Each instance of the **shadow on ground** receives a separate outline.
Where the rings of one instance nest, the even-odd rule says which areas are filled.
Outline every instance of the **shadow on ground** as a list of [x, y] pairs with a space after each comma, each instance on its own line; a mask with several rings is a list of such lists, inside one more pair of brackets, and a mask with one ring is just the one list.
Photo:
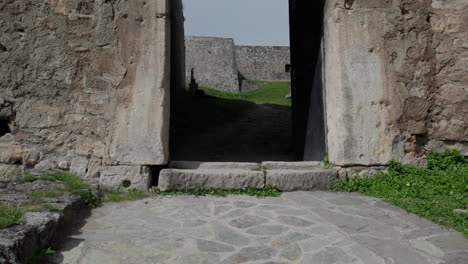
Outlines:
[[178, 92], [177, 101], [171, 120], [171, 160], [213, 161], [257, 162], [267, 160], [276, 161], [280, 160], [285, 161], [292, 160], [292, 131], [291, 108], [287, 106], [268, 104], [257, 104], [242, 100], [221, 98], [209, 96], [193, 96], [185, 92]]

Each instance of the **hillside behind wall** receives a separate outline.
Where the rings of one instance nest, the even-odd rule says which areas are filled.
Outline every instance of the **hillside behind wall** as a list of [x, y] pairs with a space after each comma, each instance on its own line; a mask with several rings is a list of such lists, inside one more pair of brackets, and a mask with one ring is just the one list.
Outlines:
[[169, 45], [167, 15], [167, 0], [142, 1], [70, 0], [13, 0], [0, 2], [0, 120], [7, 120], [11, 132], [0, 136], [0, 185], [21, 176], [21, 171], [29, 169], [44, 170], [50, 168], [69, 169], [73, 173], [96, 182], [100, 181], [102, 187], [118, 188], [123, 179], [132, 180], [132, 188], [144, 189], [148, 183], [149, 170], [145, 165], [164, 164], [167, 160], [167, 152], [169, 97], [164, 95], [169, 92]]
[[386, 164], [391, 158], [415, 165], [420, 165], [420, 159], [426, 153], [432, 151], [442, 151], [446, 148], [458, 148], [468, 155], [468, 76], [467, 72], [468, 58], [468, 2], [464, 0], [434, 0], [430, 1], [400, 0], [365, 0], [359, 1], [327, 0], [325, 16], [325, 76], [327, 111], [328, 147], [331, 162], [343, 165], [363, 164], [368, 165]]
[[286, 65], [290, 63], [290, 47], [270, 46], [236, 46], [236, 60], [238, 72], [241, 79], [246, 80], [280, 81], [290, 81], [290, 73], [286, 71]]

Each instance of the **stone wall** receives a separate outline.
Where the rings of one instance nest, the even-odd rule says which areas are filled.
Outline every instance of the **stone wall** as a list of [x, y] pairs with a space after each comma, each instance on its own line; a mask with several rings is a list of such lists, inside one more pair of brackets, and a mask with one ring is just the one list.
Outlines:
[[[75, 174], [118, 188], [121, 180], [127, 179], [138, 183], [137, 188], [145, 189], [151, 173], [143, 166], [163, 164], [167, 161], [169, 94], [169, 24], [167, 20], [167, 0], [150, 1], [98, 0], [12, 0], [0, 2], [0, 121], [8, 123], [10, 133], [0, 135], [0, 183], [4, 183], [21, 176], [23, 170], [44, 170], [50, 168], [70, 169]], [[99, 178], [101, 173], [108, 171], [110, 176], [105, 180]], [[141, 179], [146, 179], [146, 183], [141, 186]], [[134, 170], [122, 165], [131, 165]], [[112, 176], [115, 181], [108, 183]]]
[[286, 72], [286, 64], [290, 64], [290, 52], [289, 47], [251, 46], [235, 46], [233, 39], [205, 37], [186, 37], [185, 41], [186, 45], [186, 81], [190, 80], [191, 69], [195, 69], [195, 76], [199, 85], [223, 91], [235, 92], [239, 92], [243, 91], [241, 81], [246, 80], [281, 81], [290, 81], [290, 73]]
[[226, 38], [198, 37], [185, 37], [186, 53], [186, 79], [190, 80], [191, 69], [193, 68], [195, 73], [195, 77], [199, 85], [223, 91], [234, 92], [240, 92], [237, 68], [235, 57], [234, 40]]
[[286, 71], [286, 65], [290, 63], [290, 47], [268, 46], [236, 46], [236, 60], [238, 72], [241, 79], [248, 80], [279, 81], [290, 81], [290, 73]]
[[[10, 0], [0, 2], [0, 186], [19, 177], [24, 170], [68, 169], [73, 173], [96, 182], [107, 188], [120, 188], [123, 180], [130, 180], [135, 188], [146, 189], [152, 176], [149, 166], [165, 164], [168, 160], [170, 92], [170, 30], [168, 0], [147, 1], [101, 0]], [[467, 33], [468, 23], [468, 3], [464, 0], [363, 0], [359, 1], [327, 0], [323, 43], [324, 51], [324, 77], [328, 154], [331, 162], [340, 165], [386, 165], [391, 158], [418, 165], [427, 151], [440, 151], [447, 147], [460, 148], [468, 155], [468, 122], [467, 75], [468, 51]], [[212, 48], [213, 39], [209, 38], [198, 47], [207, 60], [196, 62], [213, 74], [221, 74], [220, 84], [206, 83], [197, 75], [199, 84], [238, 92], [239, 86], [233, 40], [221, 40]], [[217, 53], [230, 57], [213, 67], [209, 59], [217, 60]]]
[[445, 1], [441, 0], [425, 1], [403, 0], [368, 0], [358, 1], [328, 0], [326, 5], [324, 38], [325, 54], [325, 77], [328, 136], [328, 150], [331, 162], [342, 165], [362, 164], [367, 165], [386, 164], [392, 158], [408, 163], [418, 165], [426, 151], [440, 151], [447, 147], [456, 147], [468, 154], [467, 113], [468, 106], [467, 91], [468, 77], [465, 66], [468, 59], [467, 41], [468, 3], [462, 0]]

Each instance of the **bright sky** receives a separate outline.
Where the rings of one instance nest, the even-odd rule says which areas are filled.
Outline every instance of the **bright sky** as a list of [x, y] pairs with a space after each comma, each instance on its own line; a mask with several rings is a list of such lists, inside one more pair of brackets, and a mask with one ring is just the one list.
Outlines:
[[278, 46], [289, 46], [289, 25], [288, 0], [183, 0], [184, 5], [185, 25], [185, 35], [190, 36], [206, 36], [234, 38], [237, 45], [255, 45]]

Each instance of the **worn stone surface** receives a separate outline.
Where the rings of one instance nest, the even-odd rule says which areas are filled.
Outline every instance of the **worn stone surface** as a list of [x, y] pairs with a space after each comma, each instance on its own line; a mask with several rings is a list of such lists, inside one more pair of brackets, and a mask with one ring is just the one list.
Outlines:
[[[20, 166], [25, 169], [43, 170], [67, 163], [85, 177], [98, 177], [97, 164], [125, 166], [130, 165], [145, 166], [165, 164], [168, 160], [169, 98], [169, 71], [170, 29], [168, 0], [146, 1], [63, 0], [33, 1], [9, 0], [0, 4], [0, 160], [2, 164]], [[340, 165], [384, 165], [394, 159], [410, 164], [424, 164], [425, 154], [431, 151], [442, 151], [446, 148], [458, 148], [468, 155], [467, 132], [468, 107], [466, 63], [468, 57], [466, 32], [468, 17], [466, 1], [363, 0], [359, 1], [326, 0], [323, 47], [324, 51], [326, 114], [328, 154], [331, 162]], [[238, 91], [237, 68], [229, 64], [230, 72], [229, 83]], [[180, 25], [181, 13], [175, 19]], [[229, 56], [235, 58], [234, 51], [229, 51]]]
[[123, 61], [122, 71], [127, 73], [119, 88], [126, 92], [116, 94], [118, 99], [115, 129], [110, 146], [110, 157], [114, 163], [122, 165], [162, 165], [168, 162], [169, 119], [170, 105], [169, 101], [170, 85], [170, 24], [165, 15], [161, 16], [154, 14], [166, 14], [169, 10], [168, 0], [148, 1], [144, 3], [129, 3], [127, 23], [123, 22], [118, 31], [118, 35], [121, 42], [120, 53], [124, 55], [125, 61]]
[[317, 168], [309, 170], [268, 170], [266, 173], [266, 185], [274, 185], [278, 189], [284, 191], [309, 190], [327, 190], [331, 188], [336, 181], [337, 177], [337, 170], [333, 169], [320, 169]]
[[85, 171], [92, 171], [96, 177], [96, 164], [115, 165], [160, 165], [167, 161], [168, 149], [169, 75], [169, 22], [164, 15], [168, 8], [166, 0], [150, 1], [73, 1], [52, 0], [48, 1], [5, 1], [0, 4], [0, 114], [0, 120], [8, 122], [7, 135], [2, 131], [0, 137], [0, 163], [22, 165], [25, 169], [34, 168], [44, 170], [68, 163], [78, 175], [92, 177]]
[[235, 48], [237, 68], [242, 79], [247, 80], [281, 81], [290, 81], [290, 73], [286, 71], [286, 65], [290, 63], [290, 47], [272, 46], [236, 46]]
[[[23, 224], [14, 226], [8, 228], [0, 229], [0, 263], [30, 263], [34, 257], [37, 257], [37, 249], [49, 247], [59, 239], [63, 237], [68, 227], [76, 220], [84, 206], [84, 202], [81, 198], [66, 193], [56, 198], [37, 198], [33, 201], [27, 194], [32, 191], [39, 190], [53, 191], [64, 188], [63, 183], [39, 180], [32, 182], [19, 182], [14, 184], [10, 184], [7, 189], [0, 189], [0, 204], [14, 206], [30, 206], [31, 209], [41, 210], [41, 212], [27, 212], [23, 218]], [[40, 206], [47, 205], [61, 211], [59, 212], [49, 212]]]
[[278, 162], [266, 161], [261, 163], [261, 165], [262, 169], [269, 170], [311, 170], [316, 169], [322, 167], [322, 163], [317, 161], [295, 162]]
[[240, 92], [239, 87], [239, 83], [236, 60], [235, 57], [234, 40], [227, 38], [195, 37], [185, 37], [186, 53], [186, 80], [190, 80], [191, 74], [191, 69], [193, 68], [197, 83], [201, 86], [212, 88], [218, 90], [230, 92]]
[[[443, 228], [375, 198], [345, 193], [311, 192], [284, 193], [280, 198], [258, 198], [246, 196], [230, 196], [225, 198], [182, 196], [148, 198], [144, 200], [105, 205], [95, 210], [79, 232], [71, 236], [63, 248], [49, 258], [49, 263], [189, 263], [217, 264], [222, 263], [327, 263], [385, 264], [428, 263], [464, 263], [468, 254], [468, 241], [459, 233]], [[249, 204], [240, 211], [238, 205]]]
[[8, 183], [9, 182], [13, 181], [22, 177], [22, 170], [21, 166], [18, 165], [14, 165], [0, 164], [0, 184]]
[[286, 65], [290, 63], [290, 51], [289, 47], [272, 46], [235, 46], [234, 40], [228, 38], [196, 37], [192, 36], [185, 38], [186, 48], [186, 79], [189, 80], [191, 76], [191, 69], [193, 68], [195, 72], [195, 77], [199, 85], [223, 91], [234, 92], [244, 92], [254, 90], [260, 88], [263, 84], [251, 84], [245, 80], [282, 81], [290, 81], [290, 73], [286, 72]]
[[196, 186], [203, 186], [207, 188], [212, 188], [230, 190], [238, 190], [250, 187], [259, 188], [264, 188], [264, 173], [260, 171], [233, 169], [207, 169], [191, 170], [169, 169], [165, 169], [160, 172], [158, 186], [161, 191], [176, 190], [183, 190], [190, 189]]
[[[466, 105], [468, 101], [466, 89], [468, 81], [465, 64], [468, 55], [465, 29], [468, 25], [467, 4], [463, 1], [415, 1], [411, 0], [353, 1], [329, 0], [326, 5], [324, 42], [325, 56], [325, 79], [326, 87], [334, 87], [326, 90], [328, 138], [328, 151], [331, 162], [341, 165], [376, 165], [388, 163], [391, 158], [410, 164], [416, 164], [428, 151], [442, 151], [446, 148], [457, 148], [467, 153]], [[345, 4], [352, 4], [349, 9]]]
[[260, 163], [240, 162], [206, 162], [186, 161], [171, 161], [167, 167], [177, 169], [232, 169], [255, 170], [260, 170]]
[[148, 191], [149, 187], [151, 184], [152, 176], [150, 168], [147, 166], [104, 166], [99, 169], [100, 172], [99, 183], [100, 188], [110, 190], [114, 190], [137, 189], [143, 191]]

